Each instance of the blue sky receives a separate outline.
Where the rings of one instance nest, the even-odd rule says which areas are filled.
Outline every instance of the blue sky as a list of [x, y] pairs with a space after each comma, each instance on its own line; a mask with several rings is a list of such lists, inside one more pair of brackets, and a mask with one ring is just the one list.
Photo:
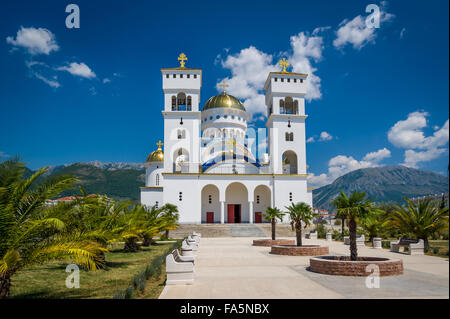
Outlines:
[[[267, 1], [164, 1], [74, 1], [80, 8], [80, 29], [68, 29], [65, 25], [65, 1], [2, 1], [0, 15], [0, 156], [19, 154], [32, 168], [84, 161], [97, 160], [111, 162], [143, 162], [158, 140], [163, 138], [161, 68], [178, 66], [177, 57], [181, 51], [188, 56], [187, 66], [203, 70], [202, 104], [211, 96], [217, 94], [216, 84], [226, 77], [230, 82], [230, 93], [240, 98], [252, 113], [255, 127], [264, 127], [264, 114], [259, 112], [265, 108], [261, 103], [262, 83], [281, 57], [288, 57], [296, 72], [310, 73], [311, 87], [306, 106], [307, 120], [307, 162], [313, 174], [311, 184], [319, 186], [352, 169], [380, 165], [401, 164], [446, 173], [448, 164], [449, 30], [448, 1], [394, 1], [386, 2], [356, 1]], [[365, 24], [366, 5], [376, 3], [381, 11], [381, 28], [369, 30]]]

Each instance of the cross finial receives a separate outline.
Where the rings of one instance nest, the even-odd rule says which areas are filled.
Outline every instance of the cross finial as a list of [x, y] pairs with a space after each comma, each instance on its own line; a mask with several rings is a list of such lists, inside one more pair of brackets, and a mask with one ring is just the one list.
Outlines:
[[158, 150], [161, 150], [161, 147], [163, 144], [159, 139], [158, 143], [155, 144], [158, 146]]
[[180, 64], [181, 68], [185, 68], [185, 61], [187, 61], [188, 60], [186, 55], [183, 53], [181, 53], [178, 58], [178, 59], [180, 62]]
[[226, 84], [226, 80], [224, 78], [221, 84], [218, 85], [221, 86], [222, 86], [223, 94], [227, 93], [226, 92], [226, 87], [230, 87], [228, 86], [230, 85]]
[[285, 59], [287, 58], [285, 58], [281, 59], [278, 63], [283, 69], [282, 72], [287, 73], [286, 68], [290, 66], [290, 64], [288, 60]]

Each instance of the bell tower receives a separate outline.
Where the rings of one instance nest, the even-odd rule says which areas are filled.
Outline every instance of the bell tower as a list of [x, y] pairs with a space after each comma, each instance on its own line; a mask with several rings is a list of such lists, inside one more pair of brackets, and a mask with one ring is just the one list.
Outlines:
[[184, 65], [188, 59], [184, 53], [181, 53], [178, 58], [181, 66], [174, 68], [169, 68], [161, 69], [162, 77], [162, 83], [164, 95], [164, 109], [162, 112], [164, 119], [164, 170], [166, 173], [183, 172], [197, 173], [199, 169], [200, 141], [200, 132], [201, 114], [199, 110], [200, 94], [202, 79], [202, 70], [188, 68]]
[[269, 131], [268, 138], [268, 144], [271, 172], [275, 174], [306, 174], [306, 151], [305, 128], [305, 121], [307, 117], [305, 114], [305, 106], [306, 84], [307, 74], [288, 72], [289, 62], [284, 58], [278, 62], [282, 68], [282, 72], [270, 72], [264, 86], [265, 92], [265, 101], [267, 108], [268, 119], [266, 125]]

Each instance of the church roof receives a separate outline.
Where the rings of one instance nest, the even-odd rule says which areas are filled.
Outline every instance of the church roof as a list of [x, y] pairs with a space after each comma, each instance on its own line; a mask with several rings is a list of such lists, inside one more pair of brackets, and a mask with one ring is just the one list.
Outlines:
[[148, 155], [146, 162], [163, 162], [164, 160], [164, 154], [161, 147], [162, 143], [160, 141], [156, 144], [158, 145], [158, 149]]
[[224, 93], [211, 97], [204, 105], [202, 109], [202, 111], [215, 108], [233, 108], [238, 109], [244, 111], [246, 111], [244, 105], [235, 97], [224, 92]]

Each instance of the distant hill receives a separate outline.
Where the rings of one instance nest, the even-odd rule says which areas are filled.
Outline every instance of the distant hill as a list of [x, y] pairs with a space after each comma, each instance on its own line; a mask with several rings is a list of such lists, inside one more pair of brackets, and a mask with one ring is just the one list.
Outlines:
[[[73, 164], [50, 167], [46, 177], [69, 174], [79, 178], [81, 186], [90, 194], [97, 194], [106, 195], [111, 198], [123, 200], [140, 200], [140, 191], [138, 187], [145, 186], [145, 169], [142, 164], [132, 163], [104, 163], [95, 161], [93, 162], [82, 162]], [[77, 194], [80, 194], [77, 186], [75, 189], [66, 191], [61, 194], [61, 197]], [[31, 175], [33, 171], [27, 171], [25, 175]]]
[[449, 190], [449, 182], [447, 177], [433, 172], [410, 168], [403, 166], [386, 166], [382, 167], [366, 168], [350, 172], [338, 178], [331, 184], [313, 190], [313, 198], [314, 206], [326, 210], [334, 209], [330, 201], [339, 195], [339, 190], [343, 190], [347, 194], [355, 190], [364, 191], [372, 198], [376, 201], [381, 202], [393, 201], [399, 203], [404, 202], [402, 197], [405, 196], [409, 198], [434, 194], [439, 193], [447, 193]]

